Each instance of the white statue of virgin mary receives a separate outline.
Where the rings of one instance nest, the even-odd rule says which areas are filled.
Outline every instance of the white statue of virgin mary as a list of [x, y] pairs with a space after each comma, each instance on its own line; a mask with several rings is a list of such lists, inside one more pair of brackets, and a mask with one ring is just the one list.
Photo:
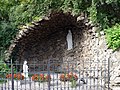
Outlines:
[[73, 45], [72, 36], [71, 30], [69, 30], [67, 36], [67, 47], [68, 45], [67, 50], [69, 50], [73, 49]]
[[23, 74], [25, 78], [28, 78], [28, 68], [27, 61], [24, 61], [23, 68]]

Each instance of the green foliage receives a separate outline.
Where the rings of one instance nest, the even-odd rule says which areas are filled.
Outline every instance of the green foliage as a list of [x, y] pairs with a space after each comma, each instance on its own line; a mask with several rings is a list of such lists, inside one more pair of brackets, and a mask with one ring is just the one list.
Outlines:
[[[110, 27], [114, 25], [119, 22], [120, 22], [120, 0], [0, 0], [0, 55], [4, 55], [3, 51], [7, 50], [9, 46], [11, 43], [11, 41], [15, 36], [18, 30], [18, 27], [35, 20], [40, 18], [40, 17], [45, 15], [47, 14], [53, 10], [61, 10], [61, 9], [65, 12], [70, 12], [74, 15], [80, 15], [81, 12], [87, 13], [87, 14], [92, 22], [93, 20], [93, 22], [101, 27], [101, 29], [106, 29], [104, 28]], [[2, 56], [0, 56], [0, 60], [3, 60]]]
[[114, 25], [120, 21], [120, 15], [119, 17], [120, 13], [119, 10], [120, 12], [120, 1], [118, 0], [92, 0], [91, 6], [89, 7], [88, 8], [89, 15], [91, 20], [92, 21], [96, 24], [98, 24], [98, 22], [101, 27], [101, 29], [104, 29], [108, 27], [109, 26], [110, 28], [113, 24]]
[[6, 76], [6, 74], [11, 72], [11, 70], [4, 62], [0, 61], [0, 78], [5, 78]]
[[88, 8], [89, 14], [90, 12], [90, 17], [89, 17], [92, 22], [97, 23], [96, 20], [97, 22], [97, 10], [95, 6], [92, 6]]
[[[6, 82], [6, 75], [11, 73], [11, 68], [6, 64], [2, 61], [0, 61], [0, 83]], [[13, 68], [14, 73], [18, 72], [17, 71], [15, 67], [13, 67]]]
[[106, 36], [108, 47], [113, 49], [114, 50], [118, 49], [119, 47], [120, 49], [120, 25], [118, 24], [116, 24], [116, 25], [112, 27], [105, 30], [106, 34]]

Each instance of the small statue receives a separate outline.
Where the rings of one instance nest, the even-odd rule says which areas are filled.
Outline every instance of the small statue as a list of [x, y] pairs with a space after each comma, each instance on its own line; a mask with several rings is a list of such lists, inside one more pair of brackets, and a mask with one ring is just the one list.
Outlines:
[[72, 35], [71, 30], [69, 30], [67, 36], [67, 47], [68, 45], [67, 50], [69, 50], [73, 49], [73, 48]]
[[27, 61], [24, 61], [23, 68], [23, 74], [25, 78], [28, 78], [28, 68]]

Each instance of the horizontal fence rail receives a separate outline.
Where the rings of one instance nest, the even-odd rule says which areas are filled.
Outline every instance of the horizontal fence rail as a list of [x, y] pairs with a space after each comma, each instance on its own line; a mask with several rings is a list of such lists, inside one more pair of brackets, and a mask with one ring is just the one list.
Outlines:
[[[65, 62], [64, 63], [58, 62], [50, 62], [50, 60], [49, 59], [47, 63], [44, 62], [40, 63], [34, 63], [30, 64], [28, 61], [28, 65], [27, 63], [29, 70], [27, 71], [29, 72], [23, 73], [23, 64], [15, 63], [10, 63], [6, 65], [9, 67], [7, 72], [0, 72], [0, 90], [109, 90], [109, 63], [108, 61], [102, 62], [94, 62], [88, 61], [77, 64], [75, 61], [75, 63]], [[23, 76], [27, 73], [28, 73], [28, 77]]]

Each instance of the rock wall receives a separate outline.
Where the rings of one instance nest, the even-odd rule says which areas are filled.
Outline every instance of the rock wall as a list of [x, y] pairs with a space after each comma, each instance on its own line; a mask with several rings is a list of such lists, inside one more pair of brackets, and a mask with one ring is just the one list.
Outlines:
[[[73, 18], [70, 18], [68, 16], [64, 16], [64, 14], [61, 15], [55, 14], [59, 16], [52, 17], [54, 18], [53, 19], [47, 20], [43, 20], [39, 23], [32, 27], [31, 28], [30, 32], [26, 32], [26, 38], [22, 37], [20, 34], [20, 36], [19, 40], [16, 45], [13, 44], [16, 50], [15, 57], [17, 67], [19, 64], [20, 69], [22, 69], [23, 61], [27, 59], [29, 67], [30, 68], [30, 72], [33, 71], [39, 71], [48, 70], [49, 68], [47, 68], [50, 62], [50, 70], [54, 70], [56, 69], [61, 71], [67, 70], [68, 68], [72, 70], [72, 68], [76, 71], [81, 71], [81, 74], [84, 74], [90, 77], [100, 78], [99, 79], [100, 81], [103, 80], [103, 84], [108, 81], [110, 75], [110, 80], [111, 86], [120, 84], [120, 78], [119, 80], [120, 74], [120, 68], [119, 64], [120, 60], [120, 51], [116, 51], [114, 52], [110, 49], [108, 49], [107, 44], [105, 38], [104, 32], [102, 31], [98, 33], [95, 31], [99, 28], [93, 26], [92, 23], [85, 19], [85, 16], [81, 17], [81, 16], [77, 18], [77, 25], [75, 18], [71, 16], [69, 16]], [[73, 37], [73, 47], [75, 47], [71, 50], [67, 50], [67, 44], [66, 37], [69, 29], [73, 30], [72, 31]], [[108, 67], [110, 67], [110, 72], [108, 72]], [[62, 16], [62, 20], [60, 20], [60, 16]], [[73, 19], [72, 23], [69, 22]], [[47, 32], [47, 28], [49, 32], [48, 34]], [[64, 21], [65, 23], [66, 21], [65, 26], [64, 25]], [[41, 39], [40, 34], [42, 37]], [[21, 41], [21, 36], [22, 38], [22, 40]], [[29, 29], [30, 28], [26, 29], [29, 30]]]
[[[69, 63], [75, 65], [76, 65], [76, 62], [80, 60], [81, 50], [81, 48], [79, 48], [81, 43], [80, 43], [82, 39], [82, 32], [84, 31], [77, 29], [72, 29], [73, 41], [73, 49], [71, 50], [67, 50], [67, 44], [66, 37], [68, 32], [67, 30], [59, 31], [53, 34], [47, 36], [40, 40], [33, 38], [35, 40], [32, 40], [27, 43], [20, 43], [18, 47], [17, 45], [18, 51], [18, 52], [16, 56], [16, 62], [21, 65], [20, 67], [22, 70], [22, 65], [25, 59], [26, 61], [27, 59], [29, 67], [31, 71], [35, 71], [48, 70], [47, 65], [49, 62], [50, 59], [50, 70], [53, 70], [58, 68], [58, 66], [60, 66], [65, 69], [68, 66], [63, 64], [64, 63]], [[64, 65], [64, 67], [61, 66]]]
[[[81, 65], [81, 62], [78, 63], [80, 63], [77, 68], [79, 68], [77, 69], [85, 67], [84, 68], [85, 71], [87, 71], [87, 75], [91, 77], [98, 77], [100, 81], [101, 79], [102, 81], [102, 83], [106, 84], [110, 83], [110, 88], [112, 88], [114, 90], [119, 90], [120, 88], [120, 64], [119, 66], [120, 62], [120, 52], [119, 50], [114, 52], [112, 49], [108, 49], [107, 44], [105, 37], [105, 33], [102, 31], [101, 30], [98, 34], [97, 32], [98, 28], [97, 27], [93, 27], [93, 28], [88, 30], [86, 34], [85, 32], [83, 35], [84, 39], [83, 37], [81, 44], [82, 49], [81, 54], [81, 59], [84, 60], [84, 66], [80, 67], [82, 66]], [[94, 71], [89, 71], [89, 69], [92, 70]], [[110, 79], [110, 82], [107, 81]], [[117, 89], [115, 88], [118, 87]]]

